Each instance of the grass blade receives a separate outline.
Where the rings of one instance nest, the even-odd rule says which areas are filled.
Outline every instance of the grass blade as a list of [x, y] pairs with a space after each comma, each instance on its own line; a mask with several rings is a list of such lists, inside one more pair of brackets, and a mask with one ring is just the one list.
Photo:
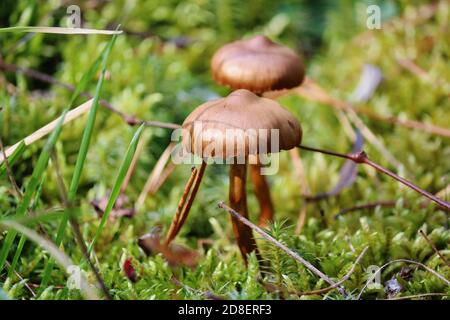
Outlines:
[[55, 27], [24, 26], [17, 26], [15, 27], [0, 28], [0, 33], [17, 32], [27, 32], [40, 33], [63, 34], [94, 34], [113, 35], [123, 33], [119, 30], [103, 30], [99, 29], [77, 28]]
[[[29, 207], [43, 175], [47, 167], [50, 156], [50, 152], [57, 140], [62, 129], [63, 122], [68, 110], [63, 112], [63, 113], [55, 129], [50, 136], [45, 145], [40, 155], [25, 192], [21, 201], [16, 211], [16, 216], [21, 217], [25, 215], [26, 211]], [[12, 245], [17, 234], [16, 230], [10, 230], [4, 240], [0, 253], [0, 270], [2, 270]]]
[[[23, 140], [18, 143], [16, 148], [13, 151], [8, 159], [9, 165], [12, 166], [24, 152], [26, 148], [26, 146]], [[3, 163], [3, 155], [0, 155], [0, 177], [1, 179], [6, 172], [6, 163]]]
[[92, 249], [97, 241], [103, 229], [109, 215], [120, 193], [123, 182], [130, 166], [133, 158], [133, 156], [136, 150], [139, 139], [145, 125], [141, 125], [136, 131], [129, 145], [124, 159], [120, 167], [118, 175], [116, 179], [110, 196], [106, 207], [99, 225], [97, 229], [96, 233], [88, 249], [88, 253], [91, 253]]
[[[95, 94], [92, 104], [92, 107], [89, 113], [85, 129], [83, 135], [79, 152], [77, 158], [74, 171], [70, 185], [68, 195], [68, 199], [69, 203], [74, 202], [78, 188], [81, 175], [84, 165], [92, 134], [94, 127], [99, 101], [100, 92], [103, 85], [106, 69], [107, 62], [108, 58], [116, 39], [114, 35], [101, 55], [102, 68], [100, 77], [97, 83]], [[59, 247], [63, 239], [65, 230], [66, 230], [69, 219], [67, 211], [63, 216], [58, 228], [55, 243]], [[47, 286], [54, 264], [50, 259], [45, 268], [43, 278], [41, 282], [41, 288], [43, 289]], [[91, 67], [87, 74], [83, 79], [87, 82], [88, 76], [94, 74], [98, 65], [98, 60]]]
[[[0, 224], [9, 229], [8, 235], [13, 230], [22, 234], [43, 248], [50, 253], [50, 254], [63, 268], [66, 272], [70, 267], [74, 266], [74, 264], [69, 257], [62, 252], [55, 244], [41, 236], [37, 232], [22, 225], [16, 222], [12, 221], [0, 221]], [[82, 273], [80, 273], [80, 290], [84, 296], [88, 299], [93, 300], [99, 300], [99, 297]]]
[[[26, 237], [22, 234], [20, 238], [19, 243], [8, 271], [8, 277], [12, 277], [13, 275], [22, 252], [24, 245], [26, 241]], [[31, 206], [31, 210], [33, 211], [37, 208], [38, 201], [42, 192], [43, 186], [46, 179], [46, 175], [44, 173], [43, 175], [39, 185], [35, 194], [33, 202]], [[33, 219], [39, 218], [39, 217], [31, 216], [33, 217], [29, 217]]]

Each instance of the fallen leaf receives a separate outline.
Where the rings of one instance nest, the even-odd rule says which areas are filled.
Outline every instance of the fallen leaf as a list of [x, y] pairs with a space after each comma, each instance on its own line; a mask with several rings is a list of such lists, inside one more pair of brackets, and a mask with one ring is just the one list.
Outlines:
[[[134, 216], [135, 212], [135, 208], [123, 208], [129, 203], [127, 195], [120, 194], [117, 199], [115, 204], [110, 214], [109, 219], [113, 219], [121, 217], [126, 217], [130, 218]], [[97, 213], [99, 218], [102, 217], [107, 205], [109, 198], [109, 191], [106, 195], [101, 198], [92, 200], [91, 204]]]
[[194, 269], [198, 262], [199, 254], [195, 251], [180, 245], [175, 244], [171, 244], [167, 247], [165, 244], [161, 243], [159, 233], [160, 229], [158, 228], [153, 231], [139, 238], [138, 244], [143, 250], [147, 255], [154, 255], [159, 253], [163, 255], [163, 256], [171, 266], [176, 267], [174, 266], [184, 265]]

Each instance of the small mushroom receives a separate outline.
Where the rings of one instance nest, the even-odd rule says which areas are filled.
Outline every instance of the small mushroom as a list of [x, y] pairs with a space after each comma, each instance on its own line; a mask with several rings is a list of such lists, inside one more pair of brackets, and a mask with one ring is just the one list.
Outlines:
[[[242, 89], [232, 92], [229, 96], [202, 104], [187, 117], [183, 124], [182, 142], [185, 149], [189, 152], [203, 158], [205, 163], [210, 158], [225, 160], [230, 164], [230, 184], [229, 195], [230, 207], [241, 213], [244, 217], [248, 217], [246, 191], [245, 187], [248, 157], [252, 155], [258, 155], [278, 152], [282, 150], [288, 150], [300, 145], [302, 134], [300, 125], [296, 118], [288, 111], [279, 105], [276, 101], [260, 97], [247, 90]], [[233, 228], [240, 250], [245, 260], [247, 255], [256, 249], [256, 243], [249, 228], [232, 217]], [[272, 134], [277, 133], [274, 141]]]
[[[229, 87], [234, 90], [239, 89], [247, 89], [257, 94], [261, 94], [267, 91], [276, 90], [289, 89], [300, 85], [304, 78], [304, 65], [299, 55], [289, 48], [273, 42], [268, 38], [262, 35], [258, 35], [249, 39], [236, 41], [228, 44], [219, 49], [212, 58], [211, 65], [212, 73], [215, 80], [219, 83]], [[255, 192], [260, 208], [259, 224], [265, 226], [269, 221], [273, 220], [274, 209], [267, 180], [261, 173], [261, 165], [257, 156], [256, 164], [250, 164], [251, 177]]]
[[289, 89], [297, 86], [301, 84], [304, 78], [304, 66], [302, 60], [296, 52], [289, 48], [273, 42], [265, 36], [259, 35], [249, 39], [236, 41], [228, 44], [219, 49], [213, 56], [211, 64], [212, 73], [215, 80], [219, 83], [234, 89], [246, 89], [258, 94], [273, 90]]

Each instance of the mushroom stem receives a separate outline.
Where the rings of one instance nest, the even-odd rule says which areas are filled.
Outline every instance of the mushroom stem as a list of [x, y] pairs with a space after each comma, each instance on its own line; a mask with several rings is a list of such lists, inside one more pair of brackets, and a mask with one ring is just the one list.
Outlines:
[[[230, 207], [246, 218], [248, 218], [248, 213], [246, 193], [246, 180], [247, 164], [237, 164], [233, 163], [230, 167], [230, 182], [229, 197]], [[247, 226], [234, 217], [231, 217], [234, 233], [241, 253], [244, 259], [245, 263], [247, 263], [247, 255], [257, 249], [256, 243], [253, 237], [252, 230]]]
[[169, 245], [176, 235], [176, 231], [184, 208], [193, 184], [197, 176], [198, 170], [194, 167], [193, 167], [190, 178], [189, 179], [185, 186], [185, 188], [181, 198], [178, 204], [176, 212], [171, 224], [168, 232], [166, 237], [165, 244]]
[[325, 150], [299, 145], [298, 147], [302, 149], [315, 152], [319, 152], [325, 154], [343, 158], [348, 159], [358, 164], [364, 164], [368, 165], [372, 167], [378, 171], [391, 177], [401, 183], [407, 186], [420, 194], [438, 204], [439, 206], [447, 211], [450, 211], [450, 203], [449, 203], [422, 189], [416, 185], [409, 181], [397, 175], [391, 171], [376, 163], [372, 161], [368, 158], [366, 153], [363, 151], [357, 153], [347, 154], [343, 154], [332, 151]]
[[[199, 170], [193, 169], [192, 173], [187, 183], [181, 199], [178, 205], [177, 211], [175, 215], [171, 225], [167, 236], [165, 241], [165, 245], [169, 245], [172, 240], [176, 237], [184, 223], [189, 213], [201, 183], [206, 167], [206, 162], [203, 161], [201, 165]], [[192, 191], [188, 198], [188, 194], [192, 187]]]
[[273, 221], [274, 212], [274, 208], [270, 193], [270, 188], [265, 176], [261, 175], [261, 166], [259, 162], [259, 156], [257, 164], [250, 164], [251, 177], [254, 187], [254, 191], [258, 201], [260, 209], [259, 225], [263, 227], [267, 226], [269, 222]]

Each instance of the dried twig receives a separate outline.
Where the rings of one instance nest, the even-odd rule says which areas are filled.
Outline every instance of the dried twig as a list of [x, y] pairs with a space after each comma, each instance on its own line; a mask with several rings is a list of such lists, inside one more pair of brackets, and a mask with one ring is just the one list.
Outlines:
[[379, 206], [384, 207], [394, 207], [396, 203], [396, 200], [382, 200], [380, 201], [372, 202], [364, 204], [358, 205], [348, 208], [346, 208], [342, 210], [337, 214], [333, 217], [336, 219], [345, 214], [350, 212], [367, 209], [373, 209]]
[[11, 169], [5, 149], [1, 137], [0, 138], [0, 144], [1, 154], [3, 158], [4, 160], [5, 158], [6, 173], [15, 192], [17, 197], [20, 198], [22, 198], [22, 193], [19, 187], [18, 186]]
[[[12, 146], [7, 148], [4, 155], [0, 156], [0, 165], [4, 161], [5, 157], [7, 158], [11, 156], [14, 152], [20, 145], [22, 141], [27, 145], [31, 144], [45, 136], [54, 130], [58, 124], [60, 117], [52, 121], [38, 130], [26, 137], [22, 140]], [[65, 124], [79, 117], [89, 111], [92, 106], [93, 99], [92, 99], [73, 109], [67, 113], [64, 119], [63, 124]]]
[[326, 288], [305, 292], [298, 292], [295, 294], [302, 295], [313, 295], [325, 293], [334, 289], [341, 285], [341, 284], [347, 280], [348, 280], [355, 270], [357, 265], [358, 265], [366, 253], [369, 247], [365, 247], [355, 261], [348, 273], [337, 282], [333, 285]]
[[450, 263], [447, 260], [436, 247], [434, 244], [422, 230], [419, 230], [420, 235], [421, 235], [432, 248], [435, 252], [442, 260], [446, 265], [450, 267]]
[[[75, 86], [62, 82], [55, 78], [49, 75], [36, 70], [31, 69], [17, 66], [13, 64], [6, 64], [0, 57], [0, 68], [12, 72], [18, 72], [35, 79], [44, 82], [60, 86], [68, 90], [73, 91], [75, 90]], [[177, 129], [181, 127], [180, 125], [172, 123], [157, 121], [153, 121], [143, 120], [136, 117], [132, 115], [127, 114], [117, 109], [110, 103], [104, 99], [100, 99], [99, 104], [109, 110], [118, 115], [128, 124], [133, 126], [143, 124], [150, 127], [156, 127], [170, 129]], [[80, 95], [92, 99], [93, 97], [92, 95], [86, 92], [81, 92]]]
[[[14, 272], [16, 275], [25, 286], [30, 292], [35, 299], [36, 297], [36, 293], [32, 290], [31, 286], [27, 282], [20, 274], [17, 270], [14, 270]], [[7, 261], [5, 261], [5, 265], [6, 264], [8, 268], [11, 268], [11, 264]]]
[[364, 151], [352, 154], [343, 154], [331, 151], [325, 150], [299, 145], [298, 147], [305, 150], [317, 152], [351, 160], [358, 164], [365, 164], [370, 166], [374, 168], [378, 171], [383, 173], [393, 178], [403, 184], [438, 204], [445, 210], [450, 211], [450, 203], [447, 202], [424, 190], [414, 184], [403, 178], [397, 175], [391, 171], [374, 162], [369, 159]]
[[352, 104], [348, 102], [340, 100], [331, 96], [322, 88], [310, 78], [306, 78], [301, 87], [298, 87], [291, 90], [287, 90], [269, 93], [268, 95], [273, 98], [288, 94], [293, 92], [309, 100], [321, 103], [325, 105], [329, 106], [338, 110], [346, 111], [350, 110], [358, 114], [366, 116], [371, 119], [405, 127], [411, 129], [418, 130], [432, 134], [439, 135], [445, 137], [450, 137], [450, 129], [438, 126], [432, 124], [428, 124], [413, 120], [401, 119], [394, 116], [387, 116], [381, 115], [365, 107], [363, 108], [354, 108]]
[[225, 204], [222, 200], [218, 205], [220, 209], [221, 208], [225, 210], [229, 213], [235, 218], [255, 231], [259, 234], [265, 239], [273, 244], [285, 252], [312, 272], [319, 277], [329, 284], [336, 287], [343, 295], [347, 295], [347, 294], [344, 288], [338, 285], [326, 275], [319, 270], [309, 262], [303, 258], [298, 254], [277, 240], [272, 237], [267, 233], [244, 217], [239, 213]]

